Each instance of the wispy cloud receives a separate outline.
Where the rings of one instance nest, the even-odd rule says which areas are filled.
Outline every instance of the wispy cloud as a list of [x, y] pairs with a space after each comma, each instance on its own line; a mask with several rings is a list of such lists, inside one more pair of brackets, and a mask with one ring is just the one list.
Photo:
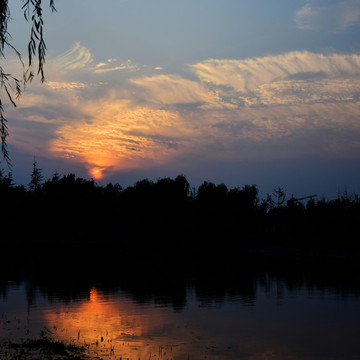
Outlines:
[[98, 73], [102, 73], [116, 71], [122, 70], [123, 71], [131, 71], [131, 72], [139, 70], [139, 65], [135, 64], [130, 60], [126, 61], [128, 62], [118, 64], [114, 66], [113, 62], [117, 62], [117, 60], [115, 59], [108, 59], [107, 63], [103, 62], [100, 63], [95, 66], [95, 72]]
[[322, 29], [336, 31], [334, 32], [344, 31], [350, 27], [355, 25], [359, 25], [360, 19], [360, 0], [343, 0], [334, 2], [324, 5], [324, 3], [317, 0], [308, 0], [304, 6], [295, 13], [294, 20], [298, 28], [305, 30], [317, 30]]
[[138, 86], [139, 95], [148, 102], [152, 102], [164, 105], [165, 104], [169, 105], [174, 104], [191, 104], [195, 103], [206, 104], [210, 104], [214, 106], [220, 106], [220, 99], [215, 92], [204, 87], [201, 83], [183, 78], [177, 75], [164, 75], [166, 74], [157, 76], [137, 78], [131, 80], [132, 83]]
[[93, 61], [93, 59], [90, 50], [84, 46], [83, 46], [77, 41], [72, 48], [63, 54], [52, 60], [52, 62], [56, 64], [59, 67], [66, 70], [74, 70], [84, 68], [90, 65]]
[[208, 60], [189, 66], [203, 82], [210, 83], [220, 86], [230, 87], [239, 92], [247, 93], [252, 91], [262, 85], [280, 81], [293, 79], [294, 80], [305, 78], [316, 81], [319, 78], [328, 77], [333, 78], [346, 76], [360, 75], [360, 55], [354, 54], [345, 55], [339, 54], [334, 54], [326, 55], [313, 53], [305, 51], [297, 51], [274, 56], [269, 56], [258, 58], [241, 60], [213, 59]]

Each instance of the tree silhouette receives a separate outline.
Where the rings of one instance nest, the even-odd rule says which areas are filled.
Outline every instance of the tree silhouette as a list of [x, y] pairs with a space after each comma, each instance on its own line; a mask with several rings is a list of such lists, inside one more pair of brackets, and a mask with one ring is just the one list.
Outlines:
[[[8, 22], [11, 18], [10, 9], [8, 0], [1, 0], [0, 5], [0, 60], [2, 64], [5, 59], [5, 50], [8, 49], [12, 50], [18, 58], [23, 71], [22, 79], [18, 79], [7, 72], [0, 63], [0, 86], [14, 107], [16, 104], [16, 100], [19, 98], [26, 83], [31, 81], [34, 76], [34, 57], [36, 56], [38, 60], [37, 74], [41, 76], [41, 80], [43, 83], [45, 79], [44, 72], [44, 68], [46, 53], [46, 47], [44, 37], [43, 29], [44, 21], [43, 23], [42, 0], [23, 0], [23, 4], [22, 8], [24, 13], [25, 20], [32, 23], [28, 45], [28, 62], [26, 67], [20, 53], [11, 42], [11, 36], [8, 31]], [[10, 159], [6, 141], [9, 134], [7, 124], [7, 120], [4, 115], [4, 111], [2, 99], [0, 96], [0, 128], [1, 150], [5, 161], [10, 165]], [[52, 11], [56, 11], [54, 0], [49, 0], [49, 5]]]
[[333, 200], [328, 201], [323, 198], [317, 201], [311, 196], [306, 204], [292, 196], [284, 203], [272, 199], [273, 204], [269, 204], [269, 199], [260, 200], [258, 196], [259, 191], [256, 185], [245, 185], [241, 188], [228, 189], [224, 184], [216, 185], [208, 180], [199, 186], [196, 197], [190, 193], [190, 185], [182, 174], [174, 179], [167, 177], [153, 181], [145, 178], [124, 189], [117, 183], [101, 186], [90, 180], [79, 178], [72, 174], [59, 176], [58, 172], [44, 182], [41, 170], [34, 158], [33, 167], [28, 187], [14, 185], [11, 173], [0, 170], [0, 197], [3, 205], [0, 209], [0, 224], [8, 236], [2, 239], [48, 239], [49, 230], [53, 238], [69, 243], [79, 240], [100, 242], [104, 240], [118, 241], [119, 246], [129, 246], [130, 251], [141, 249], [142, 256], [146, 257], [148, 250], [160, 252], [165, 249], [171, 249], [176, 255], [193, 248], [196, 259], [204, 251], [213, 251], [219, 248], [229, 251], [235, 247], [256, 246], [260, 244], [289, 246], [360, 249], [359, 233], [360, 211], [360, 199], [358, 195], [346, 192]]
[[277, 207], [281, 207], [285, 202], [286, 198], [286, 195], [284, 189], [280, 187], [274, 189], [273, 193], [273, 197], [275, 198], [274, 204], [275, 203]]
[[229, 221], [231, 229], [237, 229], [243, 232], [248, 232], [252, 230], [255, 226], [255, 218], [258, 214], [258, 189], [256, 185], [246, 185], [241, 189], [237, 188], [231, 189], [228, 193], [228, 200], [227, 209]]
[[6, 176], [3, 169], [0, 169], [0, 189], [7, 189], [13, 186], [13, 177], [11, 172], [9, 172]]
[[211, 182], [206, 181], [199, 186], [196, 199], [197, 203], [197, 218], [198, 216], [197, 224], [201, 229], [207, 232], [211, 232], [221, 230], [224, 228], [226, 219], [226, 205], [227, 199], [228, 189], [225, 184], [221, 184], [217, 185]]
[[31, 175], [31, 179], [29, 183], [29, 187], [30, 191], [35, 192], [40, 190], [42, 184], [43, 178], [42, 171], [39, 167], [38, 169], [36, 161], [34, 158], [33, 165], [33, 169]]

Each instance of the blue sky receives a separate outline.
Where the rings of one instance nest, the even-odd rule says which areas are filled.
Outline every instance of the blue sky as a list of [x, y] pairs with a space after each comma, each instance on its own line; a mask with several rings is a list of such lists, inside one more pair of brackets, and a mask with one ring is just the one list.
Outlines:
[[[47, 177], [56, 171], [64, 174], [73, 172], [78, 176], [95, 178], [99, 183], [118, 182], [125, 186], [145, 177], [153, 179], [183, 173], [194, 186], [207, 179], [216, 183], [223, 182], [231, 187], [257, 183], [263, 194], [280, 185], [290, 194], [299, 196], [316, 193], [330, 198], [340, 191], [360, 192], [360, 43], [360, 1], [356, 0], [270, 0], [181, 0], [57, 0], [58, 13], [45, 12], [46, 39], [48, 48], [46, 71], [47, 82], [41, 85], [37, 79], [26, 89], [16, 109], [6, 106], [10, 135], [9, 141], [15, 181], [27, 184], [34, 156]], [[25, 55], [28, 26], [22, 19], [19, 2], [13, 5], [10, 30], [15, 44]], [[15, 72], [19, 65], [9, 56], [7, 66]]]

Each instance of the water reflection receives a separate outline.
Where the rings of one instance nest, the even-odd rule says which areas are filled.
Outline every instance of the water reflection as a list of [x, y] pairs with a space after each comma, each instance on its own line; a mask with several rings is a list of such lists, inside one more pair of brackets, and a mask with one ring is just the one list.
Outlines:
[[[186, 299], [186, 305], [180, 311], [177, 307], [172, 309], [165, 305], [163, 301], [134, 302], [127, 294], [105, 294], [92, 287], [89, 299], [58, 310], [54, 313], [52, 310], [45, 313], [45, 321], [47, 328], [53, 329], [54, 334], [62, 341], [84, 344], [88, 346], [88, 353], [118, 359], [119, 357], [133, 359], [164, 358], [173, 358], [188, 359], [191, 355], [198, 359], [211, 354], [211, 359], [224, 359], [226, 352], [234, 352], [233, 347], [224, 336], [222, 326], [226, 318], [215, 317], [204, 327], [202, 318], [211, 308], [202, 308], [202, 301], [197, 300], [197, 296], [193, 290], [189, 289]], [[233, 345], [237, 343], [238, 339], [232, 338]], [[234, 336], [230, 334], [225, 336]]]
[[88, 300], [75, 303], [60, 309], [58, 308], [56, 312], [52, 311], [46, 311], [44, 321], [48, 327], [52, 328], [56, 327], [56, 335], [61, 340], [67, 342], [73, 342], [83, 344], [89, 347], [89, 352], [95, 352], [102, 356], [107, 355], [111, 358], [120, 353], [122, 357], [134, 358], [145, 355], [144, 352], [154, 351], [154, 344], [150, 347], [147, 334], [151, 333], [151, 328], [164, 321], [162, 314], [158, 313], [156, 317], [152, 317], [152, 322], [149, 321], [149, 314], [138, 311], [136, 305], [129, 301], [126, 296], [111, 294], [103, 294], [93, 287], [91, 288]]
[[18, 342], [21, 338], [38, 337], [41, 333], [66, 343], [85, 346], [87, 354], [93, 358], [100, 356], [111, 360], [126, 359], [210, 359], [214, 360], [257, 359], [356, 359], [360, 351], [358, 336], [360, 332], [360, 284], [352, 277], [338, 270], [322, 269], [304, 269], [281, 272], [276, 266], [266, 270], [257, 265], [255, 270], [247, 266], [236, 271], [196, 273], [189, 276], [178, 276], [172, 273], [160, 274], [141, 272], [136, 275], [112, 276], [97, 272], [97, 276], [84, 277], [83, 273], [71, 272], [61, 277], [39, 274], [11, 276], [2, 274], [0, 285], [0, 340], [12, 339]]

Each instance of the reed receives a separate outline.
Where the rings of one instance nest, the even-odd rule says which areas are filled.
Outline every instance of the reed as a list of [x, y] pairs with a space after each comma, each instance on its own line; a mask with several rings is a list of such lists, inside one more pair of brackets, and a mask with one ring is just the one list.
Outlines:
[[1, 343], [0, 358], [8, 360], [27, 359], [33, 360], [45, 358], [51, 360], [82, 360], [89, 359], [83, 353], [84, 349], [81, 346], [67, 345], [62, 342], [53, 340], [45, 337], [42, 337], [38, 339], [30, 339], [17, 343], [9, 341]]

